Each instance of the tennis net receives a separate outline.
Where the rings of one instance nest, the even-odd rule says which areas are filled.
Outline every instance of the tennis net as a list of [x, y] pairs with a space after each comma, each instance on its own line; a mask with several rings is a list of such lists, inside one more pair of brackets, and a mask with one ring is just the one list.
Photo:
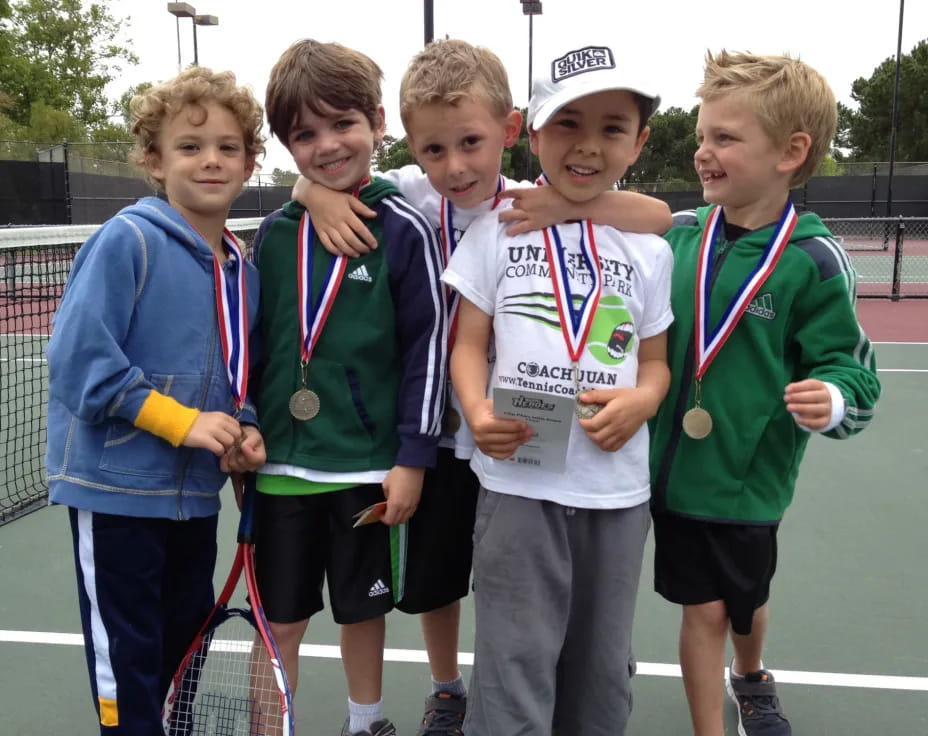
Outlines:
[[[18, 227], [0, 229], [0, 450], [3, 460], [0, 470], [0, 526], [47, 503], [47, 487], [44, 464], [46, 438], [47, 370], [45, 362], [45, 349], [51, 329], [52, 316], [59, 303], [75, 255], [81, 245], [100, 225], [87, 226]], [[262, 218], [247, 218], [228, 221], [229, 228], [249, 246]]]

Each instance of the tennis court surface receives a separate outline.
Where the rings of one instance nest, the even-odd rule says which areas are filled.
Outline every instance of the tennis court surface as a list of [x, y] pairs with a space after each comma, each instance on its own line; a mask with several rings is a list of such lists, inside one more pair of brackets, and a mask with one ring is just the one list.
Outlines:
[[[812, 438], [793, 503], [781, 528], [779, 569], [772, 592], [772, 624], [765, 660], [779, 681], [784, 708], [797, 735], [928, 735], [928, 575], [925, 563], [928, 505], [925, 501], [928, 454], [925, 419], [928, 410], [928, 301], [860, 300], [860, 319], [876, 344], [884, 392], [873, 425], [859, 437], [843, 442]], [[62, 507], [42, 508], [0, 527], [0, 732], [5, 736], [60, 734], [90, 736], [96, 732], [80, 635], [67, 515]], [[49, 284], [35, 279], [41, 293], [17, 299], [17, 314], [35, 307], [26, 329], [0, 337], [0, 439], [6, 455], [0, 471], [1, 492], [41, 479], [41, 467], [30, 447], [42, 441], [42, 418], [28, 408], [44, 385], [43, 347], [48, 326]], [[630, 736], [690, 734], [685, 697], [675, 662], [679, 611], [652, 592], [649, 542], [639, 595], [634, 643], [639, 666]], [[300, 691], [296, 699], [297, 733], [313, 736], [337, 733], [345, 714], [345, 688], [338, 655], [338, 634], [326, 610], [310, 624], [301, 661]], [[389, 617], [384, 694], [387, 712], [401, 734], [415, 734], [429, 675], [416, 619], [395, 612]], [[217, 585], [225, 575], [235, 549], [235, 510], [229, 491], [222, 516]], [[473, 641], [472, 607], [466, 600], [462, 629], [462, 661], [470, 663]], [[733, 706], [728, 709], [728, 734], [735, 734]], [[12, 309], [13, 299], [0, 298], [2, 309]], [[1, 312], [0, 319], [8, 326], [11, 312]]]

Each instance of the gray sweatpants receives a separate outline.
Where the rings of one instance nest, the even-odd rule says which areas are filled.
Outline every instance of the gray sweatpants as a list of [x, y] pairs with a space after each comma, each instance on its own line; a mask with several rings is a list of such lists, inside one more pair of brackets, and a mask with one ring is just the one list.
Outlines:
[[474, 532], [474, 563], [476, 630], [475, 655], [464, 730], [467, 736], [549, 736], [555, 728], [559, 736], [613, 736], [624, 733], [631, 708], [632, 624], [645, 540], [650, 522], [649, 503], [627, 509], [603, 510], [578, 509], [481, 489]]

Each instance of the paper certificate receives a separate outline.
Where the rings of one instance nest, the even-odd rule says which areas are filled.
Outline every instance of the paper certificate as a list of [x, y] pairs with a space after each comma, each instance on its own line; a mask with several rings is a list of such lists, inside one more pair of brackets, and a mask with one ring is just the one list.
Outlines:
[[494, 414], [499, 417], [524, 420], [532, 429], [535, 435], [518, 449], [510, 461], [537, 469], [555, 473], [564, 472], [570, 431], [574, 416], [575, 402], [573, 396], [564, 397], [540, 392], [495, 388], [493, 392]]

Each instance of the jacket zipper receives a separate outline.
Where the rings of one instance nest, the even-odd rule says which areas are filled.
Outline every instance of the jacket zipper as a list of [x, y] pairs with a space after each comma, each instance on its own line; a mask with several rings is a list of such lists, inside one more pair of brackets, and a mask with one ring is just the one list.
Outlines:
[[[682, 420], [689, 398], [689, 386], [694, 375], [695, 359], [695, 326], [693, 323], [681, 373], [680, 389], [674, 406], [670, 437], [666, 446], [654, 486], [655, 509], [659, 511], [666, 511], [666, 491], [671, 469], [682, 431]], [[726, 240], [721, 244], [710, 268], [710, 278], [709, 289], [710, 297], [723, 263], [732, 249], [733, 243]]]
[[[218, 334], [218, 314], [213, 321], [213, 326], [210, 334], [209, 353], [210, 357], [201, 395], [196, 408], [202, 411], [209, 389], [214, 361], [216, 341]], [[183, 489], [187, 469], [189, 465], [193, 450], [192, 448], [184, 448], [183, 462], [179, 469], [179, 485], [177, 499], [177, 521], [185, 520], [182, 504], [183, 496]]]

